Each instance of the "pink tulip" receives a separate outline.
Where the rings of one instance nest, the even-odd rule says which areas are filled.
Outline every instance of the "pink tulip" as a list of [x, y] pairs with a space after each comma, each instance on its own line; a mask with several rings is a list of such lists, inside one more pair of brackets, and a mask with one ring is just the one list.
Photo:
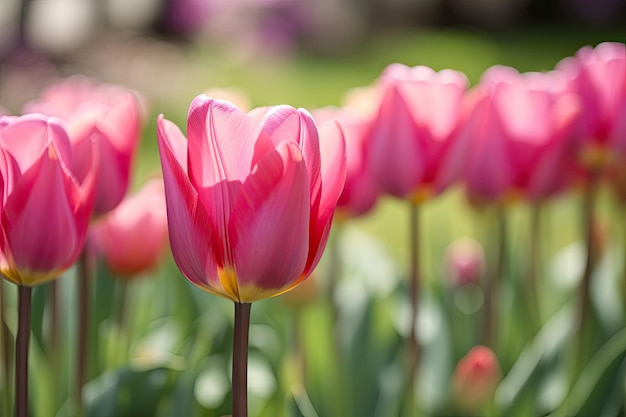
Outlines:
[[371, 127], [368, 152], [371, 157], [371, 168], [380, 185], [382, 191], [401, 198], [409, 198], [418, 202], [428, 196], [442, 191], [461, 175], [459, 159], [463, 155], [456, 149], [457, 132], [461, 120], [462, 100], [467, 84], [467, 79], [462, 73], [451, 70], [436, 72], [427, 67], [421, 66], [410, 68], [400, 64], [393, 64], [386, 68], [379, 80], [378, 85], [380, 101], [377, 113]]
[[126, 198], [112, 211], [92, 226], [91, 232], [96, 246], [111, 271], [121, 278], [132, 277], [147, 270], [154, 268], [160, 259], [167, 241], [167, 221], [163, 180], [155, 179], [146, 183], [135, 195]]
[[[73, 264], [82, 250], [93, 205], [93, 186], [97, 165], [87, 174], [84, 182], [80, 183], [70, 169], [74, 161], [68, 136], [60, 120], [33, 114], [20, 117], [0, 116], [0, 168], [2, 192], [0, 254], [0, 269], [5, 277], [20, 286], [33, 286], [53, 279]], [[87, 154], [90, 163], [93, 158]]]
[[572, 90], [580, 96], [583, 109], [576, 132], [577, 148], [586, 165], [602, 164], [607, 150], [611, 150], [622, 156], [626, 155], [626, 46], [621, 43], [600, 43], [596, 48], [586, 47], [581, 48], [574, 57], [565, 58], [556, 66], [570, 76]]
[[256, 109], [246, 114], [230, 103], [200, 95], [191, 104], [188, 119], [188, 141], [174, 124], [160, 116], [158, 120], [158, 137], [165, 184], [170, 241], [175, 261], [182, 272], [191, 282], [207, 291], [239, 303], [247, 303], [288, 291], [308, 276], [319, 261], [327, 240], [335, 206], [344, 184], [346, 167], [344, 140], [320, 140], [312, 117], [304, 110], [283, 106]]
[[530, 199], [546, 198], [560, 190], [568, 183], [570, 170], [566, 155], [575, 120], [580, 110], [579, 102], [575, 95], [566, 92], [565, 78], [561, 72], [519, 74], [514, 68], [495, 66], [484, 72], [479, 85], [468, 96], [472, 112], [464, 128], [464, 139], [470, 144], [466, 164], [466, 184], [468, 193], [474, 200], [503, 201], [520, 194]]
[[[378, 194], [378, 187], [376, 182], [367, 166], [368, 158], [365, 142], [367, 131], [367, 120], [346, 108], [325, 108], [317, 110], [313, 114], [314, 118], [318, 124], [321, 138], [329, 141], [340, 140], [345, 136], [347, 167], [345, 185], [337, 203], [337, 212], [343, 217], [351, 217], [365, 214], [373, 208], [377, 200]], [[338, 123], [341, 129], [326, 128], [333, 123]], [[335, 137], [323, 138], [327, 134], [335, 135]]]
[[486, 405], [492, 397], [502, 377], [502, 373], [497, 358], [490, 348], [483, 346], [476, 346], [469, 351], [466, 356], [459, 361], [453, 375], [452, 384], [453, 390], [460, 405], [465, 409], [477, 409]]
[[93, 80], [80, 76], [74, 76], [53, 84], [44, 91], [40, 99], [25, 106], [25, 112], [38, 112], [65, 120], [75, 156], [76, 172], [79, 179], [83, 179], [90, 169], [88, 157], [92, 140], [96, 143], [100, 160], [96, 186], [94, 215], [102, 215], [116, 207], [127, 192], [130, 177], [131, 163], [138, 144], [143, 116], [140, 102], [135, 94], [121, 87], [105, 84], [96, 84]]

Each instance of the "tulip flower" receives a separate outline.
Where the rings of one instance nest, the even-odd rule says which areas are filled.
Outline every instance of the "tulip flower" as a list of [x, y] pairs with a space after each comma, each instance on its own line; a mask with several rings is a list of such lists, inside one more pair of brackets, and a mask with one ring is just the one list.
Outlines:
[[453, 375], [452, 382], [452, 387], [457, 400], [460, 406], [465, 409], [476, 410], [487, 405], [491, 399], [502, 377], [502, 373], [497, 358], [491, 349], [484, 346], [476, 346], [469, 351], [466, 356], [459, 361]]
[[39, 99], [26, 105], [24, 112], [37, 112], [64, 119], [75, 156], [77, 177], [82, 180], [90, 169], [90, 160], [88, 156], [91, 151], [92, 142], [96, 143], [100, 160], [96, 184], [96, 192], [94, 212], [96, 216], [103, 215], [118, 205], [127, 192], [130, 176], [131, 163], [138, 144], [143, 116], [140, 102], [134, 93], [121, 87], [107, 84], [97, 84], [93, 80], [80, 76], [74, 76], [53, 84], [44, 91]]
[[576, 96], [566, 91], [565, 78], [561, 72], [519, 74], [514, 68], [494, 66], [484, 73], [478, 86], [469, 95], [472, 111], [464, 128], [465, 139], [469, 144], [465, 178], [468, 195], [475, 201], [507, 201], [520, 194], [532, 200], [544, 199], [558, 192], [569, 182], [571, 170], [567, 162], [566, 154], [573, 129], [580, 107]]
[[564, 59], [556, 66], [570, 77], [570, 88], [580, 97], [583, 110], [576, 126], [576, 148], [584, 166], [591, 167], [604, 165], [611, 153], [623, 156], [626, 155], [626, 46], [622, 43], [607, 42], [600, 44], [594, 48], [587, 46], [580, 49], [575, 56]]
[[[5, 278], [18, 285], [18, 329], [16, 341], [15, 391], [16, 417], [28, 417], [28, 350], [30, 335], [30, 321], [31, 287], [54, 279], [75, 262], [83, 249], [94, 200], [93, 190], [97, 161], [92, 165], [82, 184], [71, 169], [75, 163], [69, 138], [60, 120], [35, 114], [20, 117], [0, 116], [0, 178], [1, 196], [0, 271]], [[92, 163], [92, 154], [86, 155]]]
[[345, 154], [343, 140], [331, 140], [319, 142], [317, 130], [312, 118], [306, 111], [283, 106], [255, 110], [247, 115], [226, 101], [214, 100], [202, 95], [194, 100], [189, 110], [188, 141], [176, 126], [161, 116], [158, 121], [158, 137], [164, 175], [171, 248], [178, 266], [190, 281], [205, 290], [236, 302], [247, 303], [285, 292], [307, 277], [318, 262], [327, 240], [334, 209], [345, 179]]
[[[75, 171], [79, 180], [83, 179], [92, 168], [92, 160], [88, 157], [94, 144], [96, 148], [98, 172], [94, 184], [95, 200], [93, 214], [99, 216], [106, 214], [118, 205], [125, 195], [129, 184], [131, 164], [140, 136], [140, 129], [142, 122], [142, 109], [137, 96], [129, 90], [113, 85], [101, 84], [82, 76], [75, 76], [60, 81], [48, 87], [38, 100], [27, 104], [24, 109], [25, 112], [38, 112], [64, 119], [69, 136], [74, 157]], [[78, 298], [79, 302], [77, 339], [78, 347], [77, 361], [78, 359], [76, 383], [81, 386], [85, 380], [86, 371], [89, 294], [89, 282], [93, 265], [86, 249], [84, 255], [79, 258]], [[76, 394], [78, 413], [82, 413], [82, 395]], [[53, 305], [57, 302], [53, 296]], [[78, 393], [83, 391], [77, 388]]]
[[[247, 340], [251, 302], [286, 292], [305, 279], [317, 264], [327, 241], [334, 210], [345, 180], [345, 146], [343, 140], [323, 140], [337, 136], [323, 135], [320, 142], [314, 121], [306, 111], [282, 105], [254, 110], [247, 114], [230, 103], [200, 95], [194, 99], [189, 109], [187, 139], [173, 123], [159, 116], [157, 126], [160, 153], [164, 176], [170, 243], [175, 261], [182, 272], [192, 283], [207, 291], [235, 302], [235, 336], [233, 358], [233, 416], [247, 416], [246, 383]], [[340, 129], [334, 123], [328, 129]]]
[[434, 194], [438, 194], [457, 179], [461, 173], [458, 159], [463, 155], [456, 149], [457, 133], [462, 117], [462, 101], [467, 85], [467, 80], [464, 74], [451, 70], [436, 72], [427, 67], [421, 66], [410, 68], [400, 64], [391, 64], [381, 75], [378, 85], [380, 101], [377, 114], [372, 122], [368, 144], [368, 152], [371, 157], [371, 168], [381, 187], [381, 191], [400, 198], [406, 198], [418, 202]]
[[134, 195], [125, 199], [112, 211], [92, 226], [91, 232], [96, 248], [102, 255], [110, 270], [120, 278], [129, 278], [154, 267], [160, 259], [167, 241], [167, 224], [165, 200], [163, 183], [161, 179], [153, 179], [148, 182]]
[[0, 269], [7, 279], [21, 286], [33, 286], [53, 279], [73, 264], [82, 250], [93, 204], [92, 187], [94, 180], [95, 171], [87, 173], [85, 181], [79, 182], [71, 168], [76, 164], [69, 139], [61, 120], [33, 114], [20, 117], [0, 116], [0, 150], [2, 154], [0, 169], [2, 184], [2, 238], [0, 242]]
[[[344, 217], [358, 216], [368, 213], [374, 206], [378, 197], [378, 188], [377, 183], [367, 165], [368, 159], [366, 143], [367, 120], [348, 108], [326, 108], [317, 110], [313, 114], [316, 121], [320, 126], [320, 136], [322, 132], [336, 135], [336, 138], [324, 138], [329, 141], [341, 140], [341, 136], [345, 136], [347, 167], [345, 185], [337, 203], [337, 213]], [[322, 124], [339, 122], [341, 129], [322, 129]]]

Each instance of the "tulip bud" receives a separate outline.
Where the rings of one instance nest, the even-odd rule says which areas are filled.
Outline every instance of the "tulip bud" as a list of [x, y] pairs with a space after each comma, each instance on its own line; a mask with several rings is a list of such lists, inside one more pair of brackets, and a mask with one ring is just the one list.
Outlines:
[[155, 179], [146, 183], [137, 194], [124, 200], [110, 213], [93, 225], [91, 232], [97, 249], [102, 255], [110, 270], [120, 278], [129, 278], [154, 267], [160, 259], [167, 241], [167, 224], [164, 189], [162, 179]]
[[475, 410], [487, 405], [492, 398], [495, 391], [502, 377], [500, 366], [496, 357], [492, 350], [484, 346], [476, 346], [469, 351], [466, 356], [459, 361], [453, 375], [452, 384], [452, 388], [457, 401], [460, 406], [465, 409]]
[[449, 284], [453, 286], [463, 286], [469, 284], [479, 284], [482, 275], [484, 271], [485, 261], [485, 255], [482, 246], [475, 240], [468, 238], [464, 238], [456, 240], [449, 245], [445, 252], [445, 266], [446, 274], [449, 280]]

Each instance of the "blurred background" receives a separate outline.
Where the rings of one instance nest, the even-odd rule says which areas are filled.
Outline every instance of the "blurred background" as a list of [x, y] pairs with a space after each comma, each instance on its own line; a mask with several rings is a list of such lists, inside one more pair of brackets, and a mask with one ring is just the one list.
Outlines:
[[[0, 105], [15, 115], [53, 80], [76, 73], [135, 89], [144, 99], [146, 122], [135, 171], [135, 187], [160, 170], [155, 129], [157, 115], [161, 113], [184, 129], [189, 104], [195, 95], [216, 88], [238, 91], [250, 107], [284, 103], [309, 109], [341, 104], [348, 90], [373, 83], [387, 65], [396, 62], [464, 71], [473, 84], [490, 65], [510, 65], [523, 72], [548, 70], [583, 46], [608, 41], [626, 42], [626, 0], [61, 0], [0, 0]], [[114, 328], [106, 326], [115, 294], [111, 284], [97, 284], [93, 361], [89, 392], [92, 415], [110, 416], [106, 407], [122, 403], [119, 388], [138, 395], [133, 415], [157, 415], [152, 398], [167, 398], [158, 415], [184, 415], [221, 416], [229, 410], [228, 383], [231, 303], [201, 292], [184, 281], [170, 258], [152, 278], [128, 290], [134, 315], [132, 343], [119, 338]], [[345, 302], [341, 315], [353, 362], [354, 404], [360, 404], [360, 413], [350, 414], [386, 416], [384, 401], [391, 402], [402, 369], [390, 364], [401, 343], [399, 335], [406, 331], [406, 307], [402, 275], [409, 258], [406, 204], [385, 197], [370, 214], [344, 225], [340, 251], [346, 260], [346, 278], [356, 275], [363, 281], [345, 280], [334, 295]], [[323, 291], [313, 285], [303, 299], [259, 301], [253, 309], [252, 350], [250, 370], [252, 409], [269, 416], [285, 409], [281, 396], [293, 378], [284, 362], [284, 345], [295, 338], [310, 346], [306, 354], [311, 370], [307, 390], [320, 416], [333, 415], [334, 405], [324, 405], [328, 387], [324, 375], [334, 375], [329, 329], [335, 321], [327, 304], [296, 315], [305, 334], [294, 336], [287, 312]], [[462, 193], [454, 189], [424, 205], [424, 278], [430, 282], [444, 282], [444, 253], [449, 243], [460, 237], [484, 238], [485, 219], [470, 207]], [[574, 246], [581, 237], [574, 196], [568, 194], [546, 204], [543, 257], [557, 288], [572, 290], [582, 267], [582, 246]], [[426, 302], [425, 341], [432, 353], [454, 357], [431, 362], [432, 367], [424, 372], [435, 389], [447, 386], [453, 365], [472, 343], [458, 343], [454, 351], [445, 326], [475, 313], [480, 306], [469, 294], [469, 307], [453, 302], [458, 311], [432, 307], [442, 300]], [[510, 246], [512, 254], [524, 249], [529, 213], [527, 205], [511, 208]], [[526, 347], [525, 335], [519, 335], [499, 353], [503, 371], [508, 375], [520, 356], [520, 370], [531, 368], [520, 354]], [[46, 384], [56, 380], [51, 370], [37, 379], [37, 415], [47, 415], [46, 403], [63, 410], [64, 394], [48, 400]], [[605, 203], [598, 217], [599, 239], [609, 240], [608, 220], [624, 216]], [[524, 379], [525, 401], [534, 405], [539, 390], [531, 377]], [[549, 317], [565, 303], [545, 293], [544, 299]], [[508, 403], [520, 416], [529, 415], [513, 395]], [[144, 367], [124, 368], [129, 357], [141, 360]], [[442, 393], [427, 392], [424, 397], [443, 404]], [[375, 381], [376, 393], [358, 385], [358, 381]], [[376, 412], [360, 399], [377, 397]], [[118, 369], [112, 379], [100, 378], [100, 371]], [[74, 292], [71, 280], [63, 291], [69, 300]], [[509, 379], [509, 391], [516, 389], [516, 374]], [[525, 317], [521, 312], [510, 321], [523, 324]], [[116, 349], [125, 344], [126, 353], [119, 360]], [[615, 396], [622, 408], [624, 393], [622, 388]], [[316, 276], [324, 276], [327, 263], [323, 262]], [[307, 415], [305, 403], [297, 405], [302, 415]], [[359, 360], [370, 361], [370, 368], [360, 366]], [[523, 270], [523, 260], [510, 269]], [[559, 400], [546, 400], [548, 410]]]

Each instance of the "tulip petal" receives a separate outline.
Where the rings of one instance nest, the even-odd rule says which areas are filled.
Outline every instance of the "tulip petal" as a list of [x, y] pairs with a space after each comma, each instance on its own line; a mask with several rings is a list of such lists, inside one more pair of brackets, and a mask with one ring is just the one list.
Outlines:
[[319, 204], [319, 196], [321, 185], [320, 169], [321, 164], [319, 138], [316, 126], [312, 117], [306, 110], [294, 108], [286, 105], [272, 107], [266, 114], [263, 123], [264, 131], [268, 133], [271, 137], [275, 146], [284, 141], [291, 141], [296, 143], [300, 148], [306, 162], [309, 177], [312, 203], [314, 207]]
[[328, 237], [333, 214], [340, 195], [344, 187], [346, 178], [346, 150], [344, 134], [340, 124], [334, 121], [321, 124], [319, 128], [321, 160], [322, 164], [321, 169], [322, 187], [319, 207], [316, 212], [312, 210], [310, 245], [309, 256], [305, 271], [306, 275], [315, 268], [320, 259]]
[[229, 299], [234, 299], [222, 287], [219, 280], [218, 267], [218, 260], [214, 249], [216, 245], [215, 232], [212, 227], [209, 216], [204, 207], [199, 201], [197, 193], [189, 180], [185, 169], [187, 154], [186, 146], [187, 141], [177, 127], [160, 115], [157, 124], [157, 129], [164, 181], [167, 209], [169, 235], [173, 256], [177, 265], [186, 278], [204, 290]]
[[[45, 155], [23, 175], [3, 207], [2, 220], [6, 237], [6, 243], [11, 249], [11, 255], [14, 266], [19, 272], [23, 281], [19, 284], [30, 286], [52, 278], [70, 265], [79, 253], [82, 243], [79, 237], [81, 231], [77, 231], [72, 204], [68, 197], [68, 192], [74, 185], [64, 172], [58, 160], [50, 155]], [[40, 276], [43, 271], [46, 276]], [[38, 281], [32, 281], [36, 277]]]
[[[47, 121], [43, 116], [35, 115], [30, 115], [27, 117], [18, 118], [12, 123], [3, 128], [0, 135], [0, 139], [2, 146], [11, 156], [19, 173], [23, 173], [38, 162], [44, 152], [47, 152], [47, 147], [50, 141], [48, 125]], [[57, 134], [61, 135], [65, 132], [58, 132], [59, 127], [55, 124], [53, 135]]]
[[513, 185], [512, 162], [506, 145], [506, 141], [502, 133], [502, 128], [489, 97], [485, 97], [477, 102], [467, 127], [471, 132], [472, 147], [470, 159], [467, 169], [466, 184], [470, 195], [492, 200], [498, 198], [511, 189]]
[[307, 257], [309, 237], [309, 212], [310, 208], [309, 183], [306, 165], [300, 150], [294, 143], [285, 142], [280, 144], [275, 150], [262, 158], [242, 187], [229, 228], [234, 253], [236, 273], [239, 287], [239, 302], [249, 302], [268, 296], [268, 291], [274, 295], [289, 286], [301, 276]]
[[188, 131], [189, 176], [194, 187], [198, 190], [211, 187], [225, 180], [243, 182], [250, 172], [255, 143], [260, 133], [261, 127], [242, 111], [227, 101], [216, 100], [200, 95], [194, 99], [189, 110]]

